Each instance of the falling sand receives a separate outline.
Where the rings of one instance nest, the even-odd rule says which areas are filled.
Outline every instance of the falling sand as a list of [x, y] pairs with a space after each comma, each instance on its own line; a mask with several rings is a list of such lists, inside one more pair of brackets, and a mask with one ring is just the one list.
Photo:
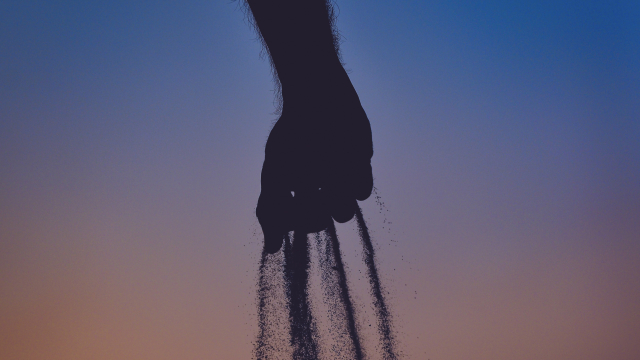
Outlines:
[[[324, 302], [327, 309], [330, 326], [329, 333], [333, 342], [328, 356], [322, 356], [320, 338], [317, 323], [314, 319], [309, 297], [310, 291], [310, 237], [303, 233], [296, 233], [286, 236], [282, 254], [268, 254], [263, 251], [259, 268], [258, 291], [258, 317], [259, 331], [255, 346], [255, 355], [258, 360], [291, 359], [300, 360], [315, 360], [327, 357], [333, 359], [354, 359], [359, 360], [367, 358], [358, 329], [355, 307], [349, 291], [345, 268], [335, 227], [332, 223], [327, 229], [313, 236], [318, 256], [318, 263]], [[391, 316], [384, 298], [376, 264], [375, 253], [368, 230], [360, 208], [358, 208], [355, 216], [362, 247], [364, 261], [377, 323], [377, 332], [379, 336], [381, 357], [385, 360], [398, 360], [392, 331]]]

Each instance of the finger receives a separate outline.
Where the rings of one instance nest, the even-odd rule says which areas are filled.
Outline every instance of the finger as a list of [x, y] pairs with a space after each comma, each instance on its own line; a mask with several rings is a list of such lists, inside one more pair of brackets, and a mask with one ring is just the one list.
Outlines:
[[291, 228], [292, 194], [283, 187], [278, 175], [280, 166], [266, 160], [263, 167], [261, 182], [262, 187], [256, 210], [256, 215], [262, 228], [265, 239], [265, 251], [269, 253], [275, 253], [281, 248], [284, 236]]
[[352, 184], [353, 194], [355, 198], [360, 201], [366, 200], [371, 194], [373, 189], [373, 181], [372, 168], [370, 162], [364, 162], [354, 167], [352, 178]]
[[344, 223], [352, 219], [355, 213], [357, 206], [357, 202], [351, 192], [344, 185], [338, 188], [329, 189], [328, 198], [328, 203], [329, 211], [334, 220], [340, 223]]
[[265, 250], [269, 253], [275, 253], [281, 248], [284, 236], [289, 230], [288, 221], [291, 204], [291, 196], [281, 193], [271, 193], [263, 191], [261, 192], [256, 210], [256, 215], [263, 231], [265, 244]]
[[341, 197], [351, 197], [360, 201], [366, 200], [371, 195], [373, 188], [373, 180], [372, 169], [369, 159], [357, 162], [341, 163], [333, 164], [329, 175], [327, 183], [334, 192], [339, 191]]
[[344, 223], [350, 220], [354, 217], [357, 206], [357, 202], [355, 198], [349, 197], [344, 197], [335, 200], [332, 204], [331, 208], [331, 212], [332, 218], [336, 221], [340, 223]]
[[294, 222], [294, 230], [307, 233], [311, 233], [320, 231], [326, 229], [331, 221], [331, 217], [327, 207], [327, 202], [323, 197], [324, 193], [316, 187], [315, 189], [305, 189], [296, 191], [293, 200], [294, 204], [292, 217]]

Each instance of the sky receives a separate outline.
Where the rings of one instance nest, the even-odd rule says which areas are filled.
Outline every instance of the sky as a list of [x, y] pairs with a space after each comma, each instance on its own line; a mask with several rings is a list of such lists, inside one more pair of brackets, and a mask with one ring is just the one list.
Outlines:
[[[372, 124], [375, 154], [372, 161], [377, 195], [361, 203], [373, 237], [401, 351], [410, 359], [636, 359], [640, 358], [640, 97], [640, 3], [636, 1], [338, 1], [343, 60]], [[276, 117], [269, 64], [236, 1], [60, 1], [7, 0], [0, 3], [0, 359], [249, 359], [257, 332], [256, 281], [262, 238], [255, 212], [265, 140]], [[354, 222], [337, 227], [362, 326], [368, 320], [366, 283]]]

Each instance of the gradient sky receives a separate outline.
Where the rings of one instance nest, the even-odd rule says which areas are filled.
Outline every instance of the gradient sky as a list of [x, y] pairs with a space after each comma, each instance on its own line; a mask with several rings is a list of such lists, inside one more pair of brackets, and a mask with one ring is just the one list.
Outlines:
[[[343, 57], [372, 124], [375, 152], [373, 160], [375, 183], [384, 206], [380, 208], [373, 197], [361, 204], [372, 231], [402, 350], [409, 359], [536, 359], [640, 359], [640, 20], [640, 1], [338, 1]], [[0, 359], [249, 359], [257, 330], [255, 287], [262, 237], [254, 212], [265, 139], [275, 118], [269, 64], [259, 57], [260, 47], [235, 1], [130, 1], [10, 0], [0, 3]], [[367, 300], [353, 223], [338, 226], [356, 302]]]

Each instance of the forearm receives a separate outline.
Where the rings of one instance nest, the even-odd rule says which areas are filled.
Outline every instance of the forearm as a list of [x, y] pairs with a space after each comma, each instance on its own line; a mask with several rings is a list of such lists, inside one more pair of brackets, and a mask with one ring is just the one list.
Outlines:
[[256, 24], [265, 43], [281, 84], [284, 99], [313, 84], [332, 81], [345, 75], [334, 44], [334, 40], [328, 8], [325, 0], [246, 0], [253, 14]]

